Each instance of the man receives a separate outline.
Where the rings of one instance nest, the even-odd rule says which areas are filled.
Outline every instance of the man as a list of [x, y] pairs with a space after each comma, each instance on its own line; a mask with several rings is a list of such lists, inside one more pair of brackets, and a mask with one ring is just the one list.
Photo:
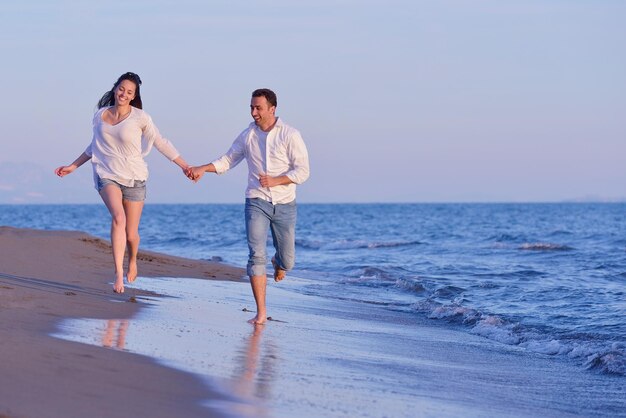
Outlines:
[[252, 94], [250, 109], [254, 122], [237, 137], [228, 152], [218, 159], [208, 164], [190, 168], [187, 176], [197, 182], [207, 171], [221, 174], [236, 166], [245, 158], [248, 165], [248, 183], [246, 191], [245, 216], [249, 255], [247, 270], [257, 308], [257, 315], [248, 322], [255, 324], [263, 324], [267, 321], [266, 303], [265, 299], [267, 282], [266, 267], [267, 262], [266, 245], [268, 230], [271, 230], [275, 252], [272, 261], [275, 281], [280, 282], [285, 276], [287, 271], [293, 268], [295, 261], [296, 186], [309, 178], [308, 152], [299, 131], [282, 122], [275, 114], [277, 99], [275, 93], [268, 89], [257, 89]]

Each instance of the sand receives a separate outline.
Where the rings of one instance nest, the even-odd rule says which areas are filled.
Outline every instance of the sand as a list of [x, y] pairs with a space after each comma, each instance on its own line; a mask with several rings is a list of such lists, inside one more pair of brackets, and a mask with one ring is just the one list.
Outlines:
[[[62, 318], [77, 318], [128, 319], [139, 310], [150, 292], [134, 289], [120, 295], [112, 293], [112, 258], [108, 242], [81, 232], [65, 231], [46, 231], [0, 227], [0, 351], [2, 358], [0, 377], [0, 418], [149, 416], [154, 417], [214, 417], [199, 402], [219, 398], [198, 377], [159, 365], [150, 358], [123, 351], [66, 341], [48, 336]], [[143, 281], [150, 277], [180, 277], [240, 281], [245, 274], [244, 270], [214, 262], [187, 259], [150, 252], [140, 251], [139, 271]]]

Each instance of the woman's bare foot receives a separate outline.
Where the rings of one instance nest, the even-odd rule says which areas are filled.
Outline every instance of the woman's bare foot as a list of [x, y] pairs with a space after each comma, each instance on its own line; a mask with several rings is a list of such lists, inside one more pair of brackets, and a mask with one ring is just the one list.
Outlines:
[[137, 271], [137, 261], [131, 261], [129, 260], [127, 276], [128, 283], [132, 283], [136, 280], [138, 272]]
[[116, 293], [124, 293], [124, 287], [123, 276], [118, 276], [115, 281], [113, 287], [113, 291]]

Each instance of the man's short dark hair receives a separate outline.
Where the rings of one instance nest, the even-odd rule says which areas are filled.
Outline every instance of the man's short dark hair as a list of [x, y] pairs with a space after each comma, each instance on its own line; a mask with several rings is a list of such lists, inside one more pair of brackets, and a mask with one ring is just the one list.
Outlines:
[[269, 104], [274, 107], [277, 107], [277, 97], [275, 93], [271, 90], [266, 88], [256, 89], [252, 94], [252, 97], [265, 97]]

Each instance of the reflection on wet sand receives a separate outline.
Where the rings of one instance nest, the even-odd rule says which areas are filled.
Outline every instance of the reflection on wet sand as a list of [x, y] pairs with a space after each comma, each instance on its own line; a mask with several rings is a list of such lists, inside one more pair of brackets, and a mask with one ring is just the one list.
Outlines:
[[269, 399], [271, 395], [271, 388], [275, 375], [275, 363], [277, 359], [276, 348], [270, 339], [261, 345], [262, 339], [262, 335], [267, 325], [254, 325], [252, 334], [246, 339], [235, 360], [238, 367], [233, 376], [234, 388], [237, 394], [244, 398]]
[[117, 320], [113, 319], [107, 321], [105, 330], [102, 339], [102, 345], [105, 347], [116, 348], [121, 350], [124, 349], [127, 330], [130, 322], [126, 319]]

